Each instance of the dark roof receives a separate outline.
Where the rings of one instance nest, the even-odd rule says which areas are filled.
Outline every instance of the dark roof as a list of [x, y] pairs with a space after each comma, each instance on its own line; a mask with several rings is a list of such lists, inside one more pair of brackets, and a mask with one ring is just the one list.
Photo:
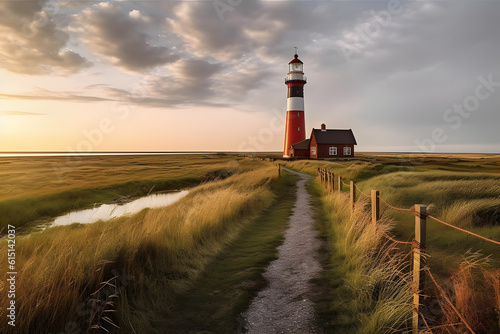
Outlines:
[[318, 129], [313, 129], [311, 135], [311, 139], [312, 137], [313, 133], [315, 137], [318, 144], [352, 144], [357, 145], [356, 140], [353, 133], [351, 129], [347, 130], [329, 129], [324, 130]]
[[290, 146], [294, 149], [304, 149], [308, 150], [309, 149], [309, 145], [310, 139], [307, 139], [296, 143]]

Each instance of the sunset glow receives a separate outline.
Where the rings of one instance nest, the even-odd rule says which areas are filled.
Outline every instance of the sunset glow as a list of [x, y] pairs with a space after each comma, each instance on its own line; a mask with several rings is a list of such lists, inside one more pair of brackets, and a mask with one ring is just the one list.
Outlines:
[[308, 80], [305, 90], [305, 123], [307, 133], [324, 123], [329, 127], [355, 130], [359, 151], [473, 152], [498, 153], [500, 137], [497, 127], [500, 121], [500, 36], [500, 3], [483, 1], [444, 2], [402, 1], [350, 2], [234, 1], [221, 6], [221, 1], [151, 2], [60, 2], [42, 1], [8, 1], [0, 3], [0, 31], [4, 37], [0, 42], [0, 151], [281, 151], [283, 147], [287, 90], [284, 80], [296, 46]]

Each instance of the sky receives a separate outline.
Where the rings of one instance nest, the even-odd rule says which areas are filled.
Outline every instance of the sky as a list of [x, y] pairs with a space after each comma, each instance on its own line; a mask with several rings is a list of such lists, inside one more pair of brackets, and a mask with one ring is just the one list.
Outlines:
[[307, 133], [325, 123], [329, 128], [352, 129], [358, 142], [357, 151], [402, 152], [465, 152], [500, 153], [500, 1], [277, 1], [237, 0], [177, 1], [38, 1], [0, 1], [0, 151], [49, 151], [72, 152], [105, 151], [279, 151], [283, 149], [287, 91], [284, 80], [296, 46], [308, 81], [304, 89]]

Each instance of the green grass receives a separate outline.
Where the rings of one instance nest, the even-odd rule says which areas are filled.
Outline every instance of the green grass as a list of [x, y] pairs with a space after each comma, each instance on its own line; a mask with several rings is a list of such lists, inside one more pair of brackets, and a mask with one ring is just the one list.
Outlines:
[[[275, 197], [271, 188], [277, 178], [276, 168], [269, 163], [257, 162], [243, 171], [223, 180], [205, 183], [192, 189], [189, 194], [174, 204], [163, 208], [144, 210], [138, 214], [86, 225], [76, 224], [53, 228], [26, 236], [18, 236], [16, 240], [16, 269], [20, 272], [16, 281], [17, 331], [29, 333], [61, 332], [68, 326], [87, 332], [91, 314], [98, 314], [98, 309], [89, 305], [89, 299], [99, 287], [101, 282], [111, 279], [116, 273], [134, 278], [118, 285], [119, 296], [112, 309], [118, 310], [112, 318], [120, 327], [119, 333], [148, 332], [152, 331], [153, 322], [171, 306], [175, 296], [189, 290], [209, 263], [233, 241], [244, 227], [265, 209], [269, 208]], [[0, 252], [6, 253], [7, 243], [5, 239], [0, 241]], [[0, 294], [0, 305], [6, 307], [6, 294]], [[0, 324], [1, 330], [6, 330], [6, 321]]]
[[282, 243], [284, 230], [287, 224], [295, 199], [295, 177], [285, 172], [281, 178], [273, 185], [272, 190], [276, 197], [271, 207], [247, 224], [240, 232], [239, 236], [214, 259], [191, 285], [187, 291], [176, 295], [171, 303], [172, 307], [165, 313], [163, 321], [159, 321], [156, 329], [161, 333], [235, 333], [239, 324], [239, 316], [246, 308], [254, 296], [267, 284], [262, 275], [270, 261], [274, 260], [277, 252], [276, 247]]
[[[326, 168], [343, 177], [345, 181], [354, 180], [366, 194], [373, 189], [379, 190], [383, 199], [396, 206], [408, 208], [417, 203], [428, 205], [428, 211], [434, 216], [478, 234], [496, 240], [500, 240], [500, 175], [500, 158], [496, 156], [466, 155], [430, 155], [426, 156], [361, 154], [358, 159], [347, 161], [294, 161], [286, 164], [290, 167], [314, 175], [319, 167]], [[324, 271], [320, 285], [328, 284], [331, 289], [328, 297], [324, 295], [319, 299], [320, 314], [329, 315], [332, 333], [375, 333], [394, 332], [398, 327], [402, 330], [408, 326], [408, 312], [411, 308], [404, 294], [398, 294], [398, 290], [408, 292], [408, 283], [400, 279], [400, 275], [391, 275], [394, 270], [373, 258], [373, 243], [362, 235], [366, 227], [362, 222], [364, 217], [353, 220], [346, 211], [348, 194], [333, 195], [321, 194], [327, 223], [323, 230], [328, 235], [331, 248], [330, 266]], [[461, 307], [470, 319], [476, 319], [492, 310], [492, 293], [483, 281], [489, 272], [493, 273], [500, 268], [500, 250], [498, 246], [457, 231], [427, 219], [427, 252], [430, 256], [427, 264], [440, 282], [465, 282], [458, 274], [466, 262], [469, 252], [479, 252], [483, 258], [489, 256], [488, 267], [479, 276], [466, 282], [467, 286], [457, 285], [452, 292], [461, 298]], [[383, 226], [401, 240], [413, 239], [415, 218], [412, 214], [394, 212], [381, 203], [383, 215]], [[447, 318], [433, 320], [432, 325], [446, 324], [452, 318], [446, 309]], [[383, 297], [377, 292], [375, 299], [373, 293], [379, 290], [381, 285], [388, 284]], [[473, 305], [480, 305], [481, 312], [475, 312]], [[491, 323], [492, 319], [482, 319], [482, 323]], [[370, 237], [376, 240], [377, 236], [371, 232]], [[404, 246], [401, 250], [402, 254], [408, 250]], [[365, 263], [367, 257], [374, 263]], [[409, 272], [408, 267], [401, 272]], [[322, 288], [326, 295], [328, 289]], [[357, 206], [364, 206], [360, 201]]]
[[[357, 316], [357, 311], [352, 298], [352, 292], [345, 283], [346, 269], [342, 264], [345, 260], [345, 257], [334, 251], [333, 243], [336, 239], [334, 225], [337, 218], [334, 212], [329, 208], [323, 205], [322, 198], [323, 193], [318, 182], [312, 181], [307, 184], [307, 189], [311, 196], [311, 203], [314, 210], [314, 217], [316, 229], [318, 230], [318, 235], [321, 240], [321, 247], [319, 251], [319, 259], [323, 269], [318, 278], [313, 279], [314, 286], [312, 300], [315, 302], [318, 319], [318, 323], [325, 332], [334, 334], [351, 333], [355, 332], [358, 327]], [[331, 220], [327, 217], [333, 215]]]
[[75, 210], [89, 208], [95, 205], [142, 196], [149, 193], [190, 187], [218, 175], [225, 176], [245, 171], [263, 165], [261, 161], [233, 155], [208, 155], [110, 156], [59, 157], [28, 157], [0, 158], [0, 231], [9, 224], [20, 227], [29, 223], [54, 217]]
[[[275, 253], [275, 246], [281, 242], [280, 234], [294, 199], [282, 195], [291, 189], [289, 175], [278, 180], [276, 167], [264, 161], [227, 154], [159, 157], [92, 157], [70, 166], [60, 158], [0, 158], [0, 210], [10, 223], [15, 222], [20, 226], [26, 222], [99, 203], [146, 194], [155, 185], [154, 191], [193, 186], [208, 175], [219, 175], [219, 171], [230, 171], [231, 177], [193, 187], [189, 195], [169, 207], [142, 211], [135, 215], [88, 225], [75, 224], [17, 238], [16, 264], [20, 274], [17, 282], [20, 331], [33, 333], [60, 332], [75, 321], [79, 329], [84, 327], [94, 309], [84, 306], [101, 282], [110, 279], [117, 272], [134, 278], [121, 284], [113, 320], [122, 328], [116, 332], [182, 332], [187, 328], [193, 332], [230, 332], [238, 325], [237, 316], [264, 283], [260, 275]], [[392, 262], [388, 256], [395, 249], [380, 247], [380, 234], [370, 229], [366, 215], [359, 211], [353, 220], [347, 210], [347, 195], [327, 195], [313, 181], [307, 188], [313, 196], [317, 226], [324, 244], [319, 256], [325, 269], [315, 283], [315, 299], [320, 320], [328, 333], [383, 333], [406, 327], [407, 308], [405, 282], [398, 273], [400, 262]], [[352, 161], [297, 161], [285, 163], [290, 167], [314, 175], [318, 167], [328, 168], [348, 180], [356, 180], [363, 191], [380, 190], [382, 198], [403, 208], [418, 203], [429, 204], [431, 214], [489, 238], [500, 241], [500, 228], [495, 222], [500, 192], [500, 160], [499, 156], [445, 155], [414, 156], [408, 155], [365, 154]], [[500, 248], [428, 220], [428, 264], [439, 279], [446, 279], [458, 271], [469, 248], [492, 257], [492, 268], [500, 268]], [[394, 232], [398, 239], [409, 240], [413, 236], [414, 216], [385, 211], [381, 229]], [[60, 179], [51, 166], [55, 162], [67, 167]], [[6, 240], [0, 240], [0, 253], [6, 253]], [[0, 293], [0, 306], [5, 307], [6, 295]]]
[[324, 221], [323, 229], [329, 238], [331, 247], [331, 256], [323, 274], [324, 280], [329, 282], [330, 290], [327, 296], [323, 297], [323, 317], [329, 317], [330, 332], [335, 333], [391, 333], [405, 328], [411, 315], [411, 295], [408, 264], [403, 260], [404, 253], [399, 251], [395, 245], [385, 242], [382, 232], [389, 232], [391, 228], [391, 222], [384, 220], [379, 221], [376, 228], [371, 224], [371, 216], [366, 210], [366, 203], [359, 202], [355, 212], [352, 216], [348, 208], [348, 194], [329, 194], [323, 193], [321, 197], [322, 201]]
[[51, 218], [58, 216], [70, 211], [81, 209], [90, 208], [96, 205], [113, 202], [119, 200], [131, 200], [137, 197], [144, 196], [148, 194], [150, 190], [154, 190], [154, 192], [183, 189], [199, 184], [203, 179], [203, 177], [184, 177], [184, 178], [160, 180], [138, 181], [133, 181], [121, 184], [112, 185], [96, 188], [76, 189], [68, 190], [53, 194], [34, 197], [9, 199], [0, 203], [0, 211], [2, 214], [0, 217], [0, 230], [6, 229], [7, 224], [13, 225], [19, 228], [29, 223]]

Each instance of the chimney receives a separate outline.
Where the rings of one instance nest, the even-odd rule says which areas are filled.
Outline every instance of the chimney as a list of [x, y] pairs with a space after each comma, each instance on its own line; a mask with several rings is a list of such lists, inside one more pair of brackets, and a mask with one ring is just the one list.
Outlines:
[[323, 122], [323, 124], [321, 124], [321, 129], [322, 131], [326, 131], [326, 126]]

